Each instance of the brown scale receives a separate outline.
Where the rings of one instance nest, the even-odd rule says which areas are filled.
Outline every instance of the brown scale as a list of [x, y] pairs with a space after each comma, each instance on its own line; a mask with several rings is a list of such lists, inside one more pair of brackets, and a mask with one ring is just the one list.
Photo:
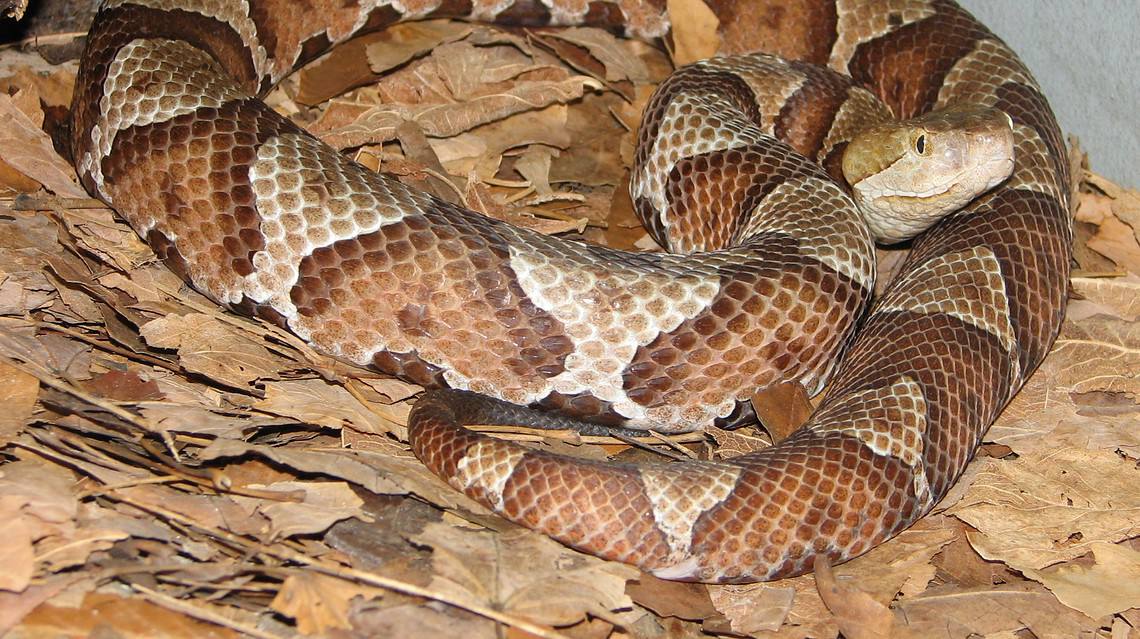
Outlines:
[[[752, 121], [759, 121], [760, 115], [752, 90], [743, 80], [733, 74], [706, 71], [693, 67], [686, 67], [671, 76], [659, 86], [644, 113], [638, 132], [638, 141], [634, 165], [638, 167], [646, 166], [650, 162], [649, 154], [653, 142], [657, 137], [667, 109], [674, 96], [690, 92], [715, 89], [717, 95], [727, 97]], [[639, 198], [634, 203], [636, 213], [644, 226], [659, 245], [669, 246], [670, 241], [662, 224], [659, 212], [650, 203]], [[718, 224], [708, 224], [713, 228], [717, 229], [703, 245], [710, 247], [724, 247], [730, 234], [720, 230], [738, 224], [744, 217], [737, 212], [726, 208], [716, 212], [709, 211], [709, 217], [716, 217]], [[679, 177], [683, 178], [689, 169], [685, 164], [676, 168]]]
[[[219, 109], [203, 109], [149, 126], [129, 128], [117, 134], [112, 151], [101, 163], [111, 197], [123, 211], [140, 211], [141, 215], [126, 215], [134, 228], [143, 228], [153, 215], [157, 225], [147, 235], [178, 272], [185, 272], [191, 282], [206, 292], [237, 290], [238, 279], [253, 273], [252, 254], [264, 247], [259, 214], [245, 167], [256, 158], [256, 150], [267, 138], [296, 128], [270, 112], [261, 101], [234, 101]], [[171, 237], [179, 238], [174, 251], [167, 245]]]
[[[474, 233], [454, 223], [454, 214], [443, 210], [414, 215], [355, 239], [338, 241], [301, 260], [299, 278], [290, 295], [301, 316], [322, 329], [313, 336], [318, 343], [325, 340], [322, 334], [360, 335], [351, 339], [364, 345], [377, 340], [372, 331], [388, 336], [398, 335], [414, 345], [417, 354], [429, 349], [458, 364], [459, 371], [500, 369], [518, 379], [544, 379], [558, 375], [571, 348], [560, 322], [528, 301], [509, 268], [505, 242], [490, 232]], [[416, 382], [429, 382], [435, 387], [441, 380], [439, 369], [408, 353], [377, 354], [372, 361], [386, 372], [409, 374]]]
[[[727, 397], [736, 397], [742, 389], [761, 388], [784, 379], [796, 379], [825, 365], [820, 360], [834, 352], [860, 308], [864, 297], [845, 293], [859, 288], [824, 266], [801, 268], [798, 277], [780, 273], [779, 264], [799, 262], [794, 240], [778, 237], [757, 237], [754, 263], [771, 265], [753, 270], [745, 267], [724, 270], [727, 283], [706, 311], [640, 349], [623, 375], [625, 391], [639, 404], [650, 406], [680, 402], [684, 398], [707, 396], [706, 403], [715, 404]], [[779, 251], [782, 243], [787, 253]]]
[[[774, 136], [790, 145], [798, 152], [806, 157], [820, 160], [819, 153], [829, 151], [823, 148], [826, 137], [832, 130], [832, 125], [840, 108], [848, 99], [848, 92], [855, 83], [849, 78], [838, 75], [816, 65], [792, 63], [791, 67], [805, 76], [806, 80], [802, 87], [789, 97], [776, 119], [773, 129]], [[842, 175], [828, 173], [840, 184], [844, 184]]]

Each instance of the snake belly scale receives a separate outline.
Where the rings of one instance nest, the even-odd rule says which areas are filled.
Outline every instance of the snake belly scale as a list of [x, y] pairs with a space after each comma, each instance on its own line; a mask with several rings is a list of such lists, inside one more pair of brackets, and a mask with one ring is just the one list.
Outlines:
[[[1048, 351], [1062, 320], [1070, 257], [1069, 180], [1064, 148], [1054, 117], [1031, 75], [1006, 45], [949, 0], [709, 2], [724, 24], [757, 23], [756, 46], [798, 61], [761, 56], [715, 59], [682, 70], [665, 84], [644, 117], [630, 194], [653, 238], [676, 254], [631, 254], [528, 232], [447, 204], [356, 165], [265, 106], [257, 97], [301, 63], [351, 36], [402, 20], [444, 16], [532, 25], [595, 24], [651, 39], [668, 33], [663, 0], [568, 1], [368, 0], [105, 0], [89, 36], [73, 103], [73, 154], [83, 185], [120, 213], [176, 273], [217, 302], [283, 326], [327, 353], [434, 388], [417, 403], [408, 423], [413, 451], [435, 473], [504, 516], [592, 554], [634, 564], [665, 578], [726, 582], [772, 579], [806, 572], [818, 554], [837, 562], [859, 555], [913, 523], [945, 495], [971, 458], [986, 429]], [[846, 190], [837, 183], [848, 131], [888, 115], [904, 119], [962, 103], [1007, 113], [1015, 159], [1009, 178], [920, 236], [896, 279], [866, 311], [874, 281], [873, 240]], [[755, 389], [785, 379], [828, 391], [810, 422], [777, 446], [728, 461], [646, 465], [603, 464], [551, 455], [468, 431], [464, 423], [557, 421], [563, 417], [678, 432], [733, 418]]]

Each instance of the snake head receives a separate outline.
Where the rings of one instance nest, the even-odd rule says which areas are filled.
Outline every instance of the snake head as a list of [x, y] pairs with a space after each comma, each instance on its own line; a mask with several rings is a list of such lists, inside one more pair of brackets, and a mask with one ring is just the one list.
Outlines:
[[877, 125], [858, 134], [849, 144], [844, 153], [842, 168], [854, 197], [877, 240], [884, 243], [893, 243], [911, 238], [1008, 178], [1014, 167], [1013, 123], [1009, 115], [999, 109], [984, 107], [951, 107], [908, 120]]

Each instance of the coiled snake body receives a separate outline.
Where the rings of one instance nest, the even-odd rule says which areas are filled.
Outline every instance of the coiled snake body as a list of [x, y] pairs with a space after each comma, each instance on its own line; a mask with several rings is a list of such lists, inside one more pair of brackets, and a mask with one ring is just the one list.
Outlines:
[[[820, 553], [837, 562], [860, 554], [902, 530], [931, 508], [961, 474], [989, 424], [1046, 354], [1062, 319], [1069, 264], [1068, 168], [1055, 118], [1028, 71], [1004, 44], [951, 2], [939, 0], [710, 3], [728, 26], [743, 20], [735, 11], [765, 16], [758, 46], [847, 74], [847, 80], [810, 65], [761, 56], [714, 60], [683, 70], [664, 84], [643, 121], [631, 195], [648, 229], [661, 244], [693, 255], [629, 254], [528, 232], [446, 204], [357, 166], [277, 115], [256, 97], [300, 62], [353, 35], [404, 19], [443, 15], [518, 22], [599, 24], [654, 38], [669, 30], [662, 2], [651, 0], [513, 2], [270, 0], [106, 0], [90, 33], [73, 104], [74, 158], [83, 183], [126, 218], [173, 270], [218, 302], [278, 323], [331, 354], [427, 385], [479, 392], [431, 391], [416, 405], [409, 422], [412, 448], [431, 470], [504, 516], [593, 554], [635, 564], [666, 578], [727, 582], [777, 578], [805, 572]], [[1010, 178], [918, 238], [902, 270], [850, 339], [873, 285], [872, 237], [835, 181], [850, 131], [890, 113], [901, 119], [962, 102], [1001, 109], [1012, 121], [1015, 164]], [[731, 461], [637, 466], [588, 462], [538, 452], [467, 431], [461, 423], [542, 421], [542, 417], [485, 396], [612, 424], [683, 432], [732, 417], [756, 388], [785, 379], [829, 389], [811, 422], [776, 446]], [[837, 350], [847, 344], [847, 358], [829, 378]], [[821, 163], [809, 162], [769, 132]]]

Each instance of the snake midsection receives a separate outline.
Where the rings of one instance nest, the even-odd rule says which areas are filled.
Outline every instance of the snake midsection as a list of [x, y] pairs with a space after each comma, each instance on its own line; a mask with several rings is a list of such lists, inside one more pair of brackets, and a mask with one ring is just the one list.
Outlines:
[[[757, 388], [788, 379], [816, 389], [827, 379], [829, 393], [809, 423], [776, 447], [725, 462], [637, 466], [592, 463], [543, 453], [467, 431], [462, 423], [534, 421], [524, 409], [455, 391], [429, 393], [415, 406], [409, 424], [412, 449], [435, 473], [503, 515], [596, 555], [633, 563], [666, 578], [712, 581], [769, 579], [805, 572], [817, 554], [841, 561], [866, 551], [925, 514], [960, 475], [989, 424], [1045, 354], [1060, 324], [1069, 258], [1068, 176], [1056, 122], [1030, 75], [1007, 47], [949, 1], [821, 2], [799, 6], [758, 45], [848, 74], [848, 80], [806, 64], [759, 56], [707, 61], [673, 76], [644, 116], [631, 190], [636, 208], [655, 240], [681, 254], [631, 254], [530, 232], [465, 211], [354, 164], [269, 109], [257, 97], [301, 61], [352, 35], [400, 20], [447, 14], [486, 20], [622, 25], [633, 34], [652, 38], [668, 31], [668, 19], [656, 2], [483, 4], [184, 0], [109, 0], [98, 14], [80, 70], [74, 108], [74, 157], [84, 186], [110, 203], [178, 274], [218, 302], [282, 325], [328, 353], [433, 387], [447, 387], [614, 424], [689, 431], [731, 416]], [[853, 335], [874, 283], [872, 239], [838, 178], [850, 132], [882, 121], [888, 110], [901, 119], [961, 103], [999, 109], [1012, 119], [1015, 162], [1011, 178], [919, 238], [899, 275]], [[830, 34], [807, 50], [787, 50], [796, 32]], [[711, 2], [727, 25], [737, 5]], [[838, 349], [849, 344], [846, 360], [828, 380]]]

